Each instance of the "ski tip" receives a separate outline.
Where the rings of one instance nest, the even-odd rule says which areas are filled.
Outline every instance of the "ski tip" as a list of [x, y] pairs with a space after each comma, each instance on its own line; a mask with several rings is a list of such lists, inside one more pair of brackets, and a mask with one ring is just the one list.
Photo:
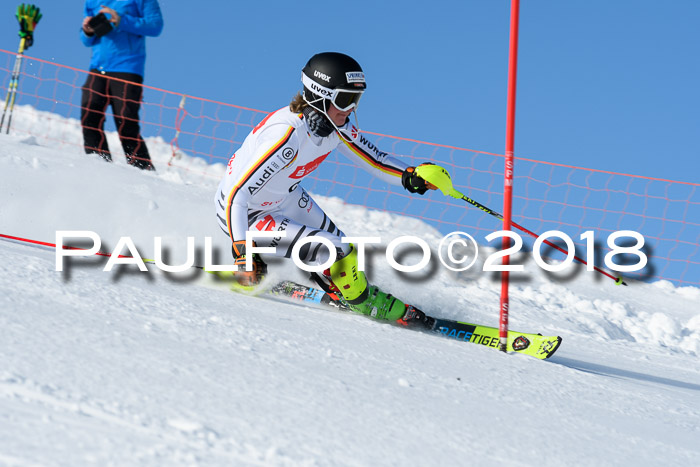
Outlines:
[[552, 347], [547, 353], [545, 357], [545, 359], [549, 359], [557, 350], [560, 346], [562, 342], [562, 338], [560, 336], [556, 336], [556, 342]]

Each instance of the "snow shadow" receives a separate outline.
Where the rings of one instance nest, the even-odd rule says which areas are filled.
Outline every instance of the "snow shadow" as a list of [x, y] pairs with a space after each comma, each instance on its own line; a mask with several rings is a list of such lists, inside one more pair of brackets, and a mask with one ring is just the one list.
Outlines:
[[696, 384], [637, 372], [589, 362], [587, 362], [565, 357], [559, 357], [555, 355], [547, 361], [555, 364], [559, 364], [573, 369], [597, 375], [623, 379], [632, 379], [645, 382], [660, 384], [683, 389], [688, 389], [696, 391], [700, 391], [700, 384]]

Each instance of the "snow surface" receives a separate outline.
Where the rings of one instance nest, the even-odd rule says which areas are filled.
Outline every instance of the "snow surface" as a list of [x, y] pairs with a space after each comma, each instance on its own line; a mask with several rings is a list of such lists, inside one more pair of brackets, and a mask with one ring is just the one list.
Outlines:
[[[618, 287], [581, 270], [563, 281], [547, 277], [526, 261], [526, 273], [512, 282], [510, 329], [563, 336], [563, 344], [554, 357], [544, 361], [411, 331], [352, 314], [287, 305], [232, 293], [195, 270], [175, 276], [125, 265], [104, 273], [104, 258], [71, 259], [65, 273], [56, 272], [53, 249], [0, 240], [0, 465], [352, 465], [700, 465], [700, 289], [661, 282]], [[147, 140], [159, 171], [153, 175], [127, 166], [115, 149], [114, 165], [83, 154], [78, 147], [56, 148], [44, 141], [0, 134], [0, 233], [54, 243], [56, 230], [89, 230], [99, 233], [105, 251], [111, 251], [121, 236], [130, 236], [143, 257], [153, 258], [153, 237], [162, 236], [173, 264], [184, 262], [186, 237], [193, 236], [200, 251], [206, 236], [213, 237], [218, 251], [229, 251], [215, 222], [212, 201], [216, 181], [186, 181], [186, 175], [166, 168], [171, 149], [159, 139]], [[500, 285], [492, 276], [473, 269], [455, 276], [433, 260], [429, 273], [399, 274], [387, 265], [381, 249], [374, 249], [369, 261], [369, 277], [381, 287], [437, 316], [495, 325]], [[421, 221], [346, 205], [336, 199], [317, 199], [346, 234], [380, 236], [384, 243], [407, 233], [423, 237], [435, 251], [442, 235]], [[288, 263], [272, 261], [272, 276], [303, 280], [303, 276]], [[63, 126], [62, 139], [80, 140], [76, 121]], [[407, 252], [405, 264], [415, 262]]]

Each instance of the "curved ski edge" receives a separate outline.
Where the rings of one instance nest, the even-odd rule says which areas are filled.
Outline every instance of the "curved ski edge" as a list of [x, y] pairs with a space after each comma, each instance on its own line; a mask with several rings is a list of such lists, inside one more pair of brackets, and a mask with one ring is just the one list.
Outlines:
[[[516, 333], [512, 334], [509, 331], [509, 351], [526, 354], [542, 360], [550, 358], [560, 346], [562, 342], [562, 338], [559, 336], [542, 336], [541, 334], [533, 335], [532, 334]], [[521, 350], [513, 348], [515, 341], [520, 336], [531, 338], [531, 344], [526, 348]]]
[[554, 346], [547, 354], [545, 357], [545, 359], [549, 359], [558, 349], [561, 345], [562, 341], [562, 337], [558, 336], [556, 336], [557, 342]]

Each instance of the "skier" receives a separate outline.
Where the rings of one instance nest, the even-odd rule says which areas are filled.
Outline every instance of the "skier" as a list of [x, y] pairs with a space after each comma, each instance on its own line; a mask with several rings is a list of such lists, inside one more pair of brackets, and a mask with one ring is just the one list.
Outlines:
[[[226, 173], [220, 183], [215, 196], [216, 215], [221, 229], [231, 238], [233, 255], [240, 271], [234, 274], [239, 283], [245, 286], [257, 285], [268, 270], [260, 255], [252, 254], [253, 269], [243, 272], [246, 262], [246, 231], [285, 231], [284, 238], [256, 238], [253, 243], [258, 247], [276, 247], [277, 256], [290, 257], [294, 246], [301, 239], [310, 236], [325, 237], [335, 246], [338, 260], [321, 276], [315, 275], [325, 289], [339, 294], [354, 312], [407, 324], [426, 318], [422, 312], [369, 284], [364, 273], [358, 270], [358, 250], [351, 244], [342, 242], [343, 233], [300, 184], [335, 149], [374, 175], [388, 183], [406, 188], [409, 192], [422, 194], [435, 187], [417, 175], [415, 169], [381, 151], [372, 143], [360, 137], [357, 127], [350, 122], [350, 113], [356, 112], [359, 101], [366, 88], [365, 76], [361, 67], [353, 58], [341, 53], [325, 52], [313, 56], [302, 70], [303, 90], [294, 97], [290, 105], [271, 114], [255, 127], [229, 161]], [[305, 244], [300, 250], [300, 259], [310, 264], [324, 264], [329, 258], [328, 249], [319, 244]]]

